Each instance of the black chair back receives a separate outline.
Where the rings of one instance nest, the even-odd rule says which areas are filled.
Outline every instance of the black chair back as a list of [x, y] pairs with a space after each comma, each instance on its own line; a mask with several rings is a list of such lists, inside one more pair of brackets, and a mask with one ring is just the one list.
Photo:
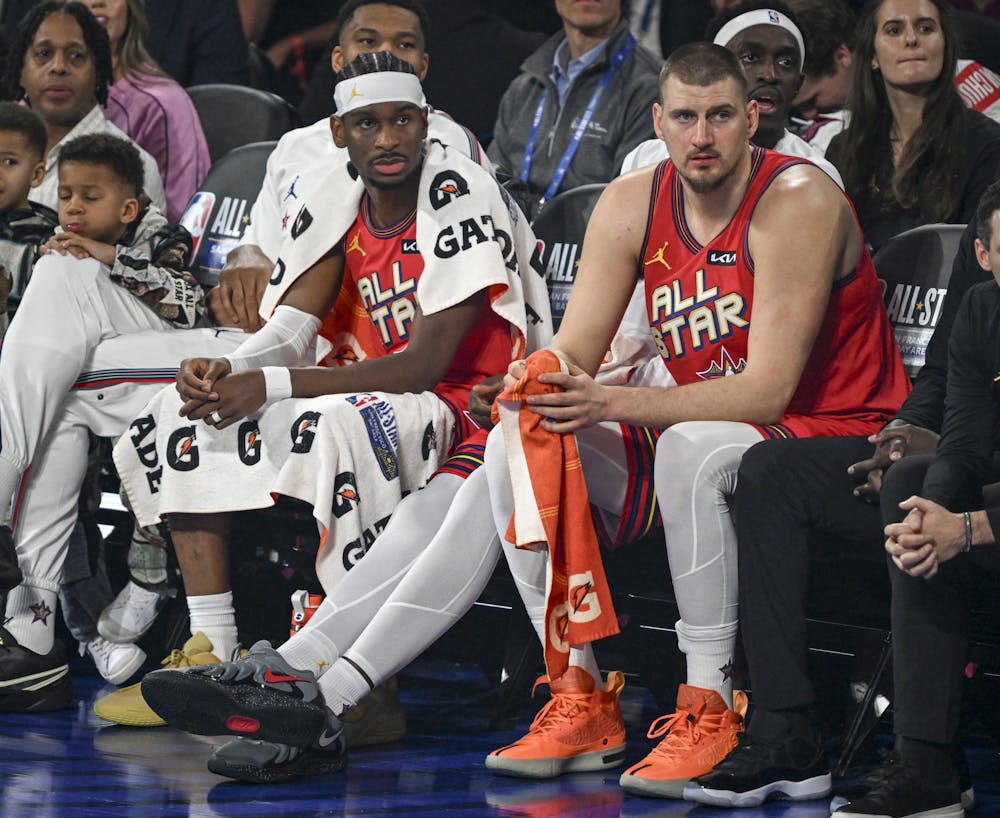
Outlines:
[[559, 194], [546, 203], [532, 223], [532, 228], [541, 245], [542, 255], [549, 295], [554, 328], [558, 329], [567, 304], [575, 276], [587, 225], [596, 203], [606, 186], [602, 182], [578, 187]]
[[907, 373], [912, 379], [923, 365], [928, 342], [940, 316], [953, 264], [965, 225], [931, 224], [915, 228], [895, 236], [879, 249], [873, 259], [879, 277], [885, 284], [884, 299]]
[[201, 186], [189, 202], [179, 222], [188, 229], [194, 240], [191, 265], [192, 274], [205, 288], [217, 285], [219, 272], [228, 254], [240, 241], [248, 223], [252, 205], [260, 190], [265, 176], [267, 159], [277, 143], [273, 140], [241, 146], [229, 152], [213, 166]]
[[267, 91], [238, 85], [220, 84], [207, 84], [190, 87], [186, 89], [195, 106], [206, 138], [211, 160], [214, 164], [233, 148], [256, 142], [277, 140], [286, 132], [299, 126], [300, 119], [295, 109], [284, 99]]

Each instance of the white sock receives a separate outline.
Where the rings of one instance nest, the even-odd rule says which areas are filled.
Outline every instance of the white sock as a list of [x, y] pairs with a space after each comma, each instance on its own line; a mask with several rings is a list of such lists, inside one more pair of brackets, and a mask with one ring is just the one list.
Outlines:
[[728, 651], [724, 653], [687, 653], [686, 657], [687, 665], [687, 684], [693, 686], [717, 691], [731, 710], [732, 706], [732, 692], [733, 688], [731, 673], [733, 651]]
[[579, 647], [571, 647], [568, 662], [570, 666], [578, 667], [588, 672], [595, 681], [596, 689], [602, 689], [604, 684], [599, 667], [596, 661], [591, 643], [587, 643]]
[[335, 715], [340, 716], [346, 710], [354, 706], [373, 689], [369, 676], [354, 662], [346, 657], [341, 657], [319, 681], [319, 686], [327, 706]]
[[42, 655], [48, 654], [53, 648], [56, 623], [58, 592], [41, 588], [23, 583], [9, 592], [6, 609], [9, 620], [5, 626], [8, 631], [20, 645]]
[[190, 628], [192, 635], [200, 631], [211, 641], [214, 655], [222, 661], [230, 660], [239, 644], [233, 602], [232, 591], [219, 594], [188, 596], [187, 601], [190, 617]]

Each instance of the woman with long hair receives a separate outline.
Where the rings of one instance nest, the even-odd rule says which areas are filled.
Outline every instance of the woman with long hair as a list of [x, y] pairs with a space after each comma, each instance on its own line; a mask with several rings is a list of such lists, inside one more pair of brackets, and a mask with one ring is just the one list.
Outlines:
[[114, 80], [109, 92], [105, 115], [156, 159], [165, 188], [168, 219], [173, 223], [179, 219], [187, 203], [209, 170], [210, 160], [207, 145], [196, 110], [186, 92], [156, 64], [145, 47], [148, 24], [142, 0], [82, 0], [108, 32], [111, 48]]
[[851, 113], [850, 127], [832, 141], [827, 155], [842, 173], [847, 191], [855, 203], [867, 241], [876, 249], [892, 236], [925, 223], [966, 223], [973, 218], [980, 195], [995, 178], [1000, 159], [1000, 125], [964, 106], [954, 84], [958, 42], [948, 5], [944, 0], [870, 0], [863, 12], [853, 53], [854, 77], [847, 105]]

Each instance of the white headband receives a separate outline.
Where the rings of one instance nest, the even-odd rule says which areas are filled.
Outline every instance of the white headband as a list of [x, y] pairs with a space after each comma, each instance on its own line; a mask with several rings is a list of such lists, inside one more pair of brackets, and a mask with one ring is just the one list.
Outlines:
[[362, 107], [387, 102], [409, 102], [422, 109], [426, 104], [419, 78], [413, 74], [399, 72], [384, 71], [366, 74], [338, 82], [335, 87], [334, 98], [336, 105], [336, 115], [341, 117], [345, 114]]
[[796, 41], [799, 49], [800, 61], [799, 68], [801, 72], [804, 63], [805, 49], [803, 37], [798, 27], [785, 16], [773, 10], [767, 9], [759, 9], [746, 12], [737, 16], [724, 25], [713, 40], [715, 44], [725, 47], [730, 41], [747, 28], [758, 25], [771, 25], [780, 27], [789, 32]]

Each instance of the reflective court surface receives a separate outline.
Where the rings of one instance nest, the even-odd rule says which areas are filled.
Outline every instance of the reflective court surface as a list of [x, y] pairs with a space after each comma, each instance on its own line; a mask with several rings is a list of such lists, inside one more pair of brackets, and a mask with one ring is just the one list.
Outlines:
[[[507, 816], [511, 818], [620, 818], [675, 818], [725, 815], [818, 818], [829, 815], [829, 801], [770, 805], [755, 810], [727, 811], [678, 802], [624, 796], [617, 785], [618, 773], [573, 775], [541, 782], [498, 777], [484, 769], [482, 761], [489, 751], [520, 736], [546, 692], [523, 709], [517, 726], [508, 730], [489, 729], [495, 692], [476, 667], [437, 660], [417, 663], [400, 676], [401, 698], [409, 720], [409, 736], [402, 742], [352, 751], [348, 768], [342, 773], [279, 785], [253, 786], [226, 781], [205, 769], [206, 759], [221, 739], [189, 736], [169, 728], [130, 728], [108, 725], [91, 713], [92, 703], [106, 689], [100, 679], [74, 666], [76, 696], [73, 710], [39, 715], [0, 714], [0, 816], [42, 818], [58, 816], [296, 816]], [[973, 815], [1000, 816], [1000, 765], [996, 751], [981, 742], [969, 755], [979, 804]], [[649, 721], [658, 714], [650, 693], [635, 685], [627, 687], [622, 700], [629, 737], [628, 764], [642, 757], [652, 743], [644, 737]]]

